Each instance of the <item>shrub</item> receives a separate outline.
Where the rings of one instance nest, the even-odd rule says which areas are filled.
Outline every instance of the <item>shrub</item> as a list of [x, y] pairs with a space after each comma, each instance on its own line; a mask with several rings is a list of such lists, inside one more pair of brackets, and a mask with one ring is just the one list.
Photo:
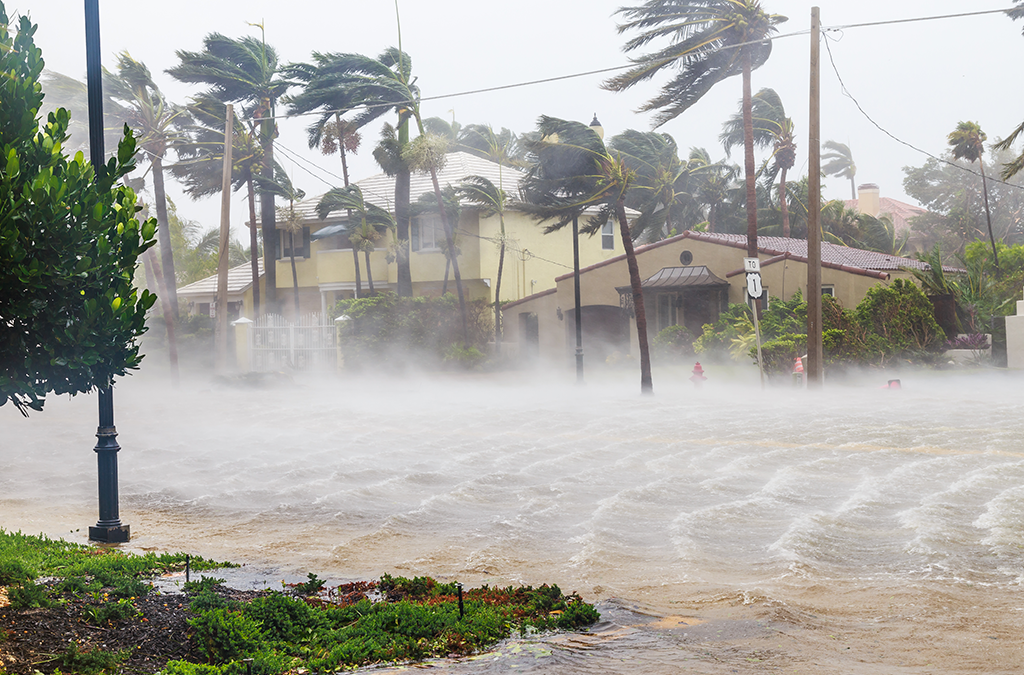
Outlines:
[[80, 673], [86, 675], [117, 672], [118, 665], [126, 659], [127, 653], [122, 651], [114, 652], [97, 649], [79, 651], [77, 644], [70, 644], [62, 653], [58, 655], [55, 662], [62, 671], [69, 673]]
[[665, 328], [656, 335], [652, 342], [652, 346], [655, 356], [672, 359], [690, 357], [694, 355], [694, 342], [696, 337], [689, 328], [679, 325], [673, 325]]
[[50, 604], [45, 586], [37, 584], [30, 580], [25, 580], [20, 583], [11, 586], [8, 591], [8, 595], [11, 606], [15, 609], [23, 609], [35, 607], [48, 607]]
[[194, 638], [200, 650], [210, 663], [218, 663], [222, 664], [235, 659], [242, 658], [256, 651], [260, 638], [260, 626], [256, 621], [242, 613], [224, 609], [213, 609], [187, 621], [194, 630]]
[[857, 322], [867, 331], [865, 355], [871, 361], [880, 364], [893, 360], [928, 360], [929, 353], [933, 358], [945, 339], [945, 334], [935, 321], [933, 306], [921, 290], [914, 284], [902, 279], [897, 279], [888, 286], [878, 285], [871, 288], [856, 310]]
[[317, 622], [317, 614], [301, 599], [291, 598], [279, 593], [273, 593], [266, 596], [257, 598], [243, 608], [244, 614], [260, 625], [262, 633], [267, 639], [288, 642], [299, 642], [308, 635]]

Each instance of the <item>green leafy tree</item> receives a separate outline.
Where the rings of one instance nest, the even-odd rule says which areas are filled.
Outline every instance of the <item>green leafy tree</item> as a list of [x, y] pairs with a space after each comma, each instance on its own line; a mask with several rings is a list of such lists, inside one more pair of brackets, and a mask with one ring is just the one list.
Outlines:
[[[176, 52], [180, 64], [165, 71], [180, 82], [210, 85], [206, 94], [217, 101], [242, 104], [242, 116], [251, 121], [259, 121], [259, 143], [263, 151], [262, 158], [261, 176], [272, 183], [275, 179], [273, 143], [277, 135], [277, 126], [274, 117], [278, 101], [293, 83], [281, 76], [276, 49], [266, 43], [265, 36], [258, 39], [248, 36], [235, 40], [218, 33], [210, 33], [203, 39], [203, 51], [195, 52], [180, 50]], [[272, 192], [261, 193], [261, 224], [263, 237], [267, 300], [272, 310], [277, 304], [276, 262], [273, 257], [277, 244], [275, 197]]]
[[23, 413], [42, 409], [47, 392], [74, 394], [112, 385], [112, 379], [140, 365], [138, 339], [145, 330], [145, 315], [157, 297], [132, 285], [139, 256], [154, 243], [156, 220], [139, 223], [134, 191], [116, 183], [135, 168], [136, 141], [126, 127], [115, 157], [102, 166], [89, 166], [81, 152], [69, 159], [62, 151], [69, 123], [68, 111], [59, 108], [40, 126], [37, 120], [43, 97], [39, 81], [43, 66], [42, 53], [33, 42], [34, 25], [23, 15], [15, 34], [11, 33], [5, 7], [0, 2], [0, 71], [8, 75], [0, 80], [0, 148], [3, 152], [0, 184], [0, 406], [9, 401]]
[[857, 199], [855, 178], [856, 172], [856, 165], [853, 159], [852, 152], [848, 145], [834, 141], [828, 140], [821, 146], [829, 152], [821, 153], [821, 159], [826, 163], [821, 166], [822, 173], [848, 179], [851, 185], [851, 199]]
[[580, 231], [592, 235], [613, 219], [618, 222], [629, 274], [640, 356], [641, 392], [646, 395], [653, 392], [647, 324], [640, 276], [625, 210], [625, 198], [635, 176], [620, 154], [612, 154], [594, 129], [581, 123], [543, 116], [539, 120], [537, 137], [526, 141], [533, 162], [521, 185], [525, 200], [516, 206], [537, 220], [554, 220], [544, 228], [546, 233], [560, 229], [582, 216], [588, 208], [597, 208], [596, 214], [588, 217]]
[[997, 276], [999, 272], [998, 254], [992, 227], [987, 185], [982, 158], [984, 157], [984, 141], [988, 138], [976, 122], [968, 122], [960, 121], [955, 130], [948, 135], [948, 143], [955, 159], [963, 159], [972, 163], [977, 161], [981, 174], [983, 195], [988, 233], [991, 243]]
[[629, 52], [667, 38], [670, 45], [633, 59], [635, 66], [605, 82], [605, 89], [622, 91], [649, 80], [661, 72], [673, 71], [670, 81], [662, 87], [661, 93], [641, 107], [641, 111], [656, 111], [655, 128], [680, 115], [704, 96], [716, 83], [735, 75], [742, 75], [743, 92], [744, 152], [748, 256], [757, 256], [757, 205], [755, 177], [751, 83], [751, 72], [765, 63], [772, 52], [771, 37], [786, 17], [767, 13], [759, 0], [649, 0], [641, 6], [621, 8], [618, 12], [628, 19], [619, 28], [620, 33], [636, 31], [637, 35], [626, 43], [624, 50]]
[[505, 225], [505, 213], [509, 206], [509, 195], [485, 177], [474, 175], [466, 177], [456, 188], [458, 198], [478, 208], [480, 217], [486, 218], [497, 215], [499, 219], [499, 235], [498, 244], [499, 256], [494, 295], [495, 337], [496, 353], [500, 354], [502, 338], [500, 294], [507, 240]]

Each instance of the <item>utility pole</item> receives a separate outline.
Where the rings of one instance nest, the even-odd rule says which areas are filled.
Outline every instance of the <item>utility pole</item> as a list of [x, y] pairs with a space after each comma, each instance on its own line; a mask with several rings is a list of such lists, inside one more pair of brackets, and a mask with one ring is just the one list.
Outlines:
[[221, 217], [219, 237], [218, 274], [215, 335], [216, 351], [216, 371], [222, 375], [227, 369], [227, 331], [228, 253], [229, 243], [233, 137], [233, 104], [226, 104], [226, 116], [223, 157]]
[[807, 263], [808, 270], [807, 293], [808, 312], [807, 317], [807, 332], [808, 362], [806, 366], [806, 377], [809, 388], [821, 388], [823, 378], [821, 262], [820, 196], [821, 192], [820, 139], [820, 18], [818, 7], [811, 8], [810, 60], [810, 80], [809, 99], [810, 103], [808, 152], [809, 160]]

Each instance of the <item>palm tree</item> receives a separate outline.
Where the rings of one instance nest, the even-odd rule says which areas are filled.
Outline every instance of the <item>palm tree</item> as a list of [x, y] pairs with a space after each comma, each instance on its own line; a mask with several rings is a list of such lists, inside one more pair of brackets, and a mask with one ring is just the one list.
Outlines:
[[[363, 250], [365, 257], [368, 283], [371, 295], [375, 292], [370, 264], [370, 254], [385, 232], [396, 228], [395, 220], [388, 211], [364, 200], [361, 190], [358, 185], [351, 185], [341, 188], [333, 188], [322, 196], [316, 207], [318, 217], [323, 220], [334, 211], [345, 210], [349, 213], [349, 221], [348, 234], [354, 250]], [[352, 219], [352, 215], [360, 217], [358, 223]]]
[[[790, 226], [786, 191], [788, 171], [794, 166], [796, 157], [796, 144], [794, 134], [794, 124], [791, 118], [787, 117], [780, 97], [772, 88], [763, 88], [752, 98], [753, 138], [755, 146], [772, 149], [772, 153], [762, 166], [769, 185], [779, 176], [779, 202], [782, 218], [782, 237], [790, 237]], [[722, 132], [719, 137], [725, 148], [727, 157], [732, 147], [743, 144], [745, 138], [742, 109], [724, 123]]]
[[643, 6], [622, 8], [617, 11], [628, 19], [619, 28], [619, 32], [640, 31], [623, 48], [628, 52], [643, 47], [654, 41], [665, 38], [670, 40], [669, 46], [633, 59], [634, 67], [604, 83], [604, 88], [616, 91], [623, 91], [664, 71], [676, 71], [668, 83], [663, 86], [660, 94], [643, 105], [640, 111], [656, 111], [655, 128], [680, 115], [699, 100], [717, 83], [733, 75], [742, 74], [747, 224], [747, 253], [750, 258], [757, 255], [757, 208], [753, 143], [751, 72], [765, 63], [771, 54], [772, 42], [768, 39], [787, 18], [767, 13], [762, 9], [760, 0], [649, 0]]
[[624, 162], [637, 176], [626, 198], [626, 206], [640, 211], [641, 215], [632, 223], [631, 234], [634, 240], [658, 241], [699, 221], [694, 215], [701, 210], [693, 195], [694, 184], [691, 173], [692, 169], [702, 168], [699, 162], [692, 163], [680, 159], [675, 141], [669, 134], [627, 130], [609, 140], [608, 147], [621, 155]]
[[829, 152], [821, 154], [821, 160], [827, 162], [820, 168], [825, 175], [833, 175], [837, 177], [850, 179], [851, 188], [851, 199], [856, 200], [857, 198], [855, 178], [856, 168], [850, 147], [845, 144], [830, 140], [825, 142], [822, 147]]
[[[478, 208], [480, 217], [485, 218], [497, 215], [499, 219], [499, 237], [498, 241], [499, 257], [494, 294], [495, 340], [495, 352], [500, 355], [502, 338], [500, 293], [507, 240], [504, 215], [510, 201], [506, 192], [486, 178], [478, 175], [472, 175], [464, 178], [456, 187], [456, 192], [459, 198]], [[499, 183], [501, 174], [501, 164], [499, 164]]]
[[287, 173], [279, 170], [273, 182], [268, 181], [261, 176], [256, 176], [256, 182], [261, 194], [279, 196], [289, 201], [288, 207], [279, 207], [277, 215], [280, 219], [280, 229], [286, 231], [289, 236], [289, 254], [292, 277], [292, 282], [294, 306], [294, 316], [297, 320], [299, 313], [299, 295], [295, 257], [295, 233], [300, 234], [300, 245], [302, 244], [304, 225], [304, 217], [294, 209], [295, 202], [300, 201], [305, 197], [305, 192], [295, 187]]
[[723, 162], [713, 162], [707, 150], [702, 148], [692, 148], [687, 162], [694, 180], [693, 193], [696, 202], [705, 212], [708, 233], [719, 231], [721, 210], [728, 200], [731, 187], [738, 172], [737, 166]]
[[[207, 34], [203, 42], [204, 49], [200, 52], [176, 51], [180, 64], [165, 71], [180, 82], [209, 84], [208, 96], [224, 103], [233, 102], [243, 103], [242, 117], [259, 122], [259, 142], [263, 150], [261, 175], [270, 185], [274, 180], [273, 141], [277, 134], [276, 122], [274, 118], [277, 102], [293, 83], [280, 77], [277, 53], [266, 41], [263, 27], [258, 25], [263, 36], [260, 40], [249, 36], [234, 40], [218, 33]], [[261, 216], [264, 247], [264, 264], [268, 305], [275, 309], [277, 303], [276, 282], [276, 263], [272, 257], [277, 246], [276, 215], [273, 193], [263, 192], [261, 196]]]
[[629, 273], [640, 354], [641, 392], [647, 394], [653, 392], [646, 318], [640, 277], [625, 209], [626, 195], [635, 177], [619, 153], [610, 153], [594, 129], [581, 123], [543, 116], [538, 121], [538, 136], [524, 141], [534, 161], [522, 183], [525, 200], [516, 207], [538, 220], [554, 220], [544, 228], [546, 233], [558, 230], [582, 216], [587, 208], [598, 207], [597, 213], [587, 219], [582, 232], [592, 234], [598, 231], [614, 217], [618, 222]]
[[455, 143], [456, 149], [473, 154], [503, 166], [510, 166], [521, 168], [526, 167], [524, 152], [516, 134], [503, 127], [496, 133], [490, 125], [470, 124], [461, 128]]
[[985, 176], [983, 159], [984, 155], [984, 141], [988, 138], [976, 122], [968, 122], [960, 121], [955, 130], [948, 135], [947, 139], [954, 158], [978, 163], [981, 175], [988, 232], [993, 252], [994, 263], [997, 277], [1001, 275], [999, 266], [997, 250], [992, 227], [986, 178]]
[[[179, 161], [170, 167], [172, 174], [184, 185], [186, 193], [196, 199], [219, 193], [222, 188], [224, 137], [226, 105], [208, 95], [202, 94], [193, 98], [188, 107], [188, 115], [181, 127], [189, 139], [175, 147]], [[234, 115], [232, 139], [232, 184], [235, 191], [246, 189], [249, 212], [250, 247], [254, 315], [259, 317], [261, 306], [258, 260], [259, 252], [255, 199], [256, 192], [255, 177], [259, 175], [263, 166], [263, 152], [255, 122], [243, 120]], [[283, 170], [277, 164], [278, 173]]]

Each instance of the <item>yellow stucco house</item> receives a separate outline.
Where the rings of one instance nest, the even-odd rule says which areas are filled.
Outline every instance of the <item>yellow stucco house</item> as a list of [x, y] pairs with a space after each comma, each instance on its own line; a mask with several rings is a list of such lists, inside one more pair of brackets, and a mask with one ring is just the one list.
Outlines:
[[[684, 325], [699, 335], [702, 324], [714, 322], [727, 304], [747, 301], [743, 260], [746, 256], [746, 235], [690, 232], [635, 249], [642, 282], [650, 338], [669, 325]], [[581, 269], [581, 306], [584, 348], [589, 362], [602, 361], [615, 352], [637, 354], [637, 336], [632, 314], [632, 296], [625, 256], [621, 254]], [[504, 340], [515, 343], [522, 357], [540, 357], [558, 362], [571, 358], [575, 350], [574, 279], [571, 272], [558, 275], [552, 288], [503, 306]], [[855, 308], [872, 286], [898, 278], [912, 278], [909, 268], [927, 269], [927, 263], [844, 246], [822, 243], [822, 293], [835, 296], [846, 308]], [[807, 240], [776, 237], [758, 237], [758, 247], [763, 287], [769, 304], [773, 299], [789, 299], [798, 291], [807, 297]]]
[[[296, 207], [303, 216], [303, 232], [294, 234], [300, 313], [325, 312], [339, 299], [354, 297], [356, 291], [355, 268], [351, 246], [345, 233], [345, 212], [334, 212], [321, 221], [315, 211], [320, 195], [300, 202]], [[553, 287], [555, 278], [572, 269], [572, 248], [571, 227], [545, 236], [542, 225], [524, 215], [511, 210], [505, 213], [506, 251], [501, 288], [501, 301], [515, 301]], [[461, 253], [458, 260], [467, 298], [493, 302], [498, 265], [500, 224], [498, 216], [482, 217], [477, 209], [464, 203], [457, 226], [456, 241]], [[414, 296], [440, 296], [447, 263], [441, 247], [444, 237], [439, 216], [432, 214], [414, 217], [411, 228], [410, 264]], [[519, 186], [525, 174], [519, 170], [497, 164], [465, 152], [449, 153], [446, 165], [438, 176], [440, 186], [456, 185], [468, 176], [481, 175], [500, 187], [513, 199], [519, 197]], [[593, 265], [618, 256], [624, 251], [614, 229], [609, 226], [603, 234], [580, 238], [580, 265]], [[281, 231], [276, 272], [279, 304], [287, 317], [293, 312], [289, 235]], [[381, 174], [357, 181], [365, 200], [393, 212], [395, 179]], [[370, 271], [376, 291], [397, 289], [397, 264], [388, 262], [385, 240], [370, 255]], [[428, 173], [414, 173], [411, 178], [411, 200], [414, 204], [421, 195], [434, 192]], [[364, 255], [359, 256], [363, 293], [369, 291]], [[455, 292], [454, 278], [449, 281], [448, 292]]]

